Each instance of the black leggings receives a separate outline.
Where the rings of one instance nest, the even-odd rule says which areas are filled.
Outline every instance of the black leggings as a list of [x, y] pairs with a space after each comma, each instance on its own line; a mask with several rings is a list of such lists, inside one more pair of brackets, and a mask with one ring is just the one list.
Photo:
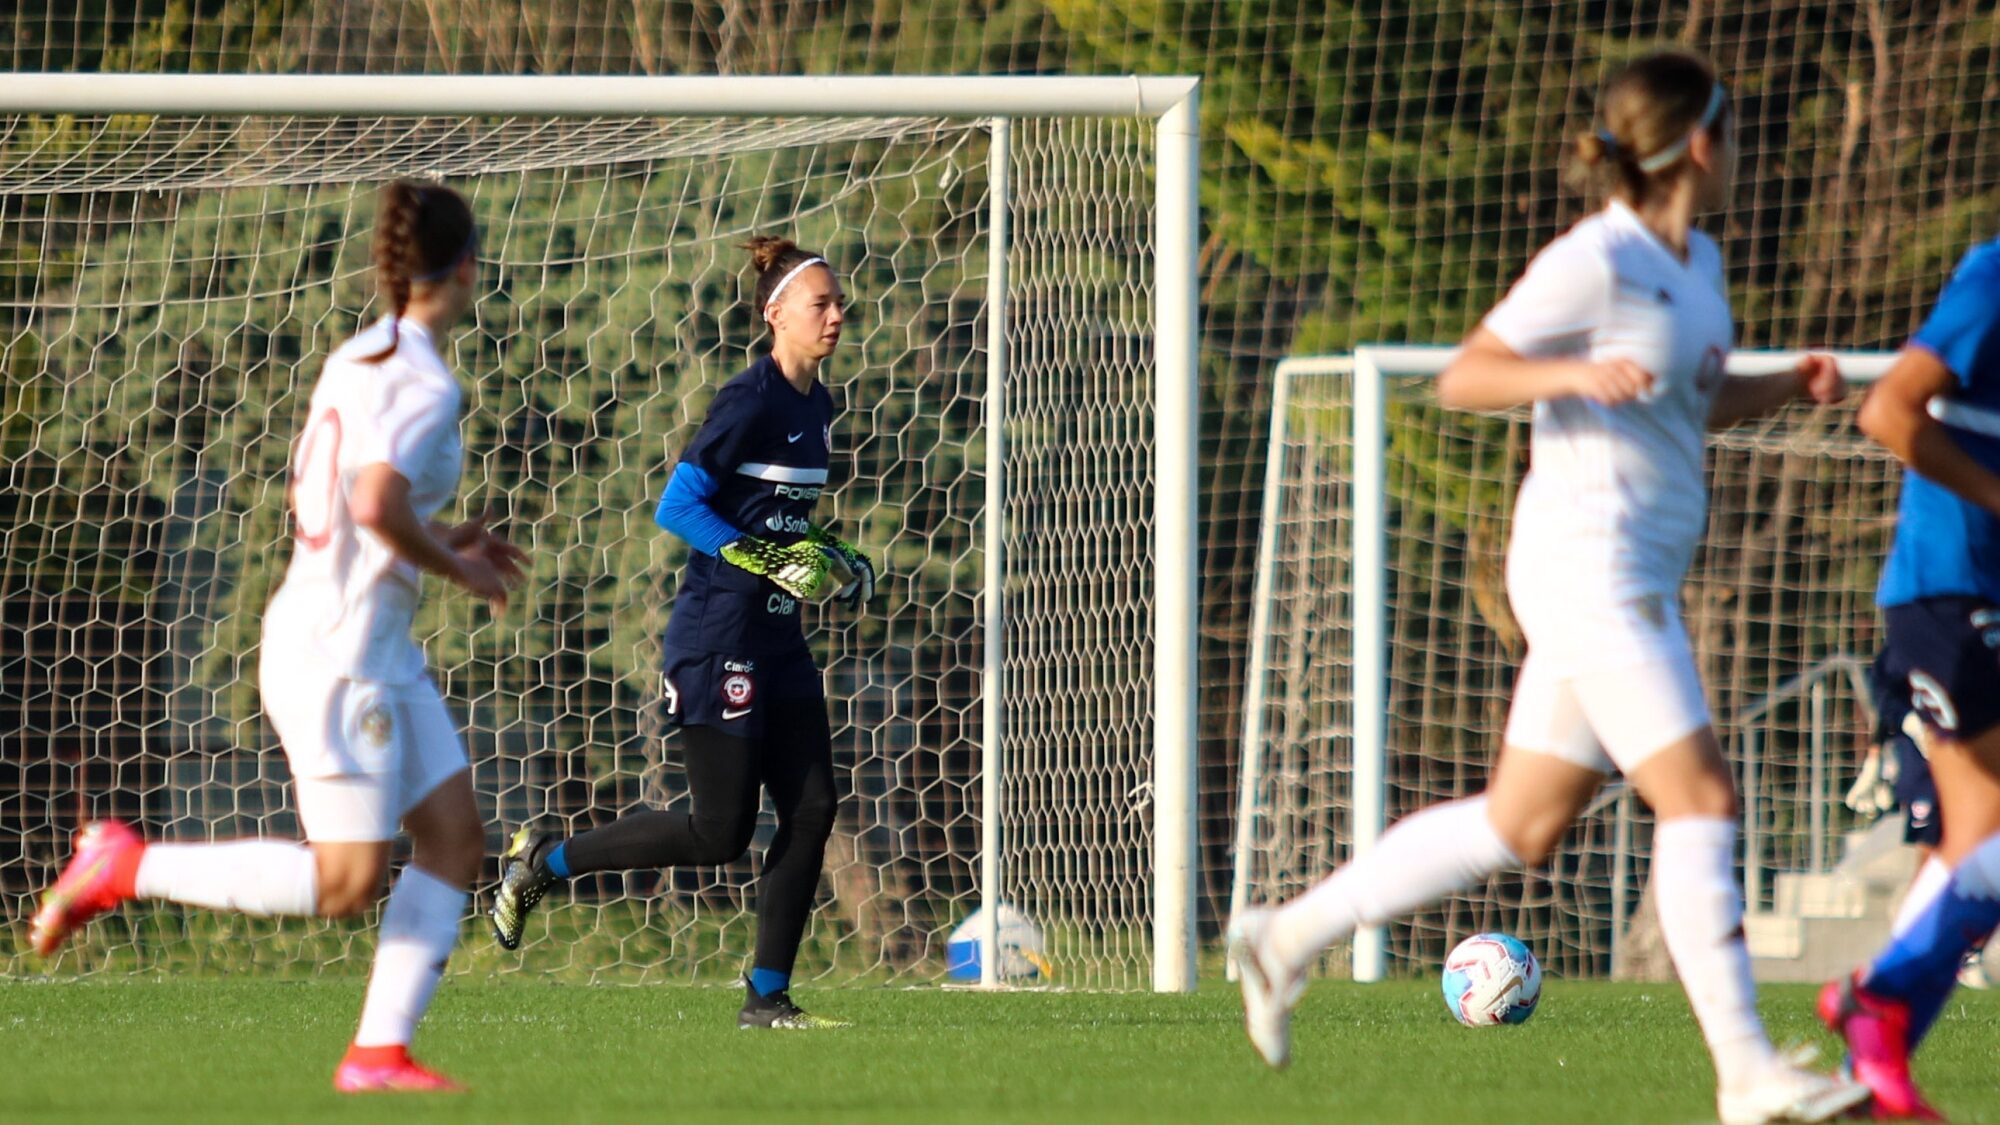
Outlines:
[[759, 784], [771, 794], [779, 827], [765, 854], [758, 890], [758, 927], [754, 967], [790, 973], [817, 890], [837, 806], [826, 703], [821, 699], [771, 701], [764, 736], [754, 740], [735, 737], [708, 726], [684, 726], [685, 770], [693, 809], [637, 812], [566, 841], [563, 854], [572, 876], [607, 870], [727, 864], [744, 854], [752, 838], [759, 812]]

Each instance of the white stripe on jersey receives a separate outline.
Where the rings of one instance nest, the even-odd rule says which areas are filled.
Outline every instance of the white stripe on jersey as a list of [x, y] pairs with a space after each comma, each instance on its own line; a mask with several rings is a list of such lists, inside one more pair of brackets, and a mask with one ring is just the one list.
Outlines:
[[797, 484], [824, 484], [828, 478], [828, 471], [824, 469], [799, 468], [761, 463], [743, 463], [736, 470], [737, 474], [768, 481]]

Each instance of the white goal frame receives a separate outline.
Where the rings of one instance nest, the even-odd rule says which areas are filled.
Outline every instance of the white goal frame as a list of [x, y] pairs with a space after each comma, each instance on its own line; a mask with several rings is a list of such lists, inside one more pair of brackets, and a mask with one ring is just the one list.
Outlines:
[[790, 116], [801, 117], [934, 116], [985, 119], [992, 129], [991, 252], [986, 466], [988, 492], [985, 546], [982, 790], [981, 900], [987, 925], [981, 985], [997, 987], [1002, 799], [1000, 669], [1006, 610], [1001, 590], [1001, 521], [990, 517], [1005, 495], [1000, 436], [1005, 402], [1008, 119], [1035, 117], [1140, 117], [1154, 120], [1155, 253], [1154, 560], [1153, 988], [1163, 992], [1191, 992], [1195, 982], [1197, 657], [1198, 623], [1198, 288], [1199, 78], [1190, 76], [1054, 77], [666, 77], [159, 75], [19, 73], [0, 83], [0, 114], [310, 116]]
[[[1253, 595], [1253, 612], [1239, 759], [1240, 777], [1231, 897], [1232, 916], [1249, 904], [1255, 795], [1261, 782], [1270, 632], [1270, 598], [1277, 545], [1278, 507], [1292, 383], [1299, 376], [1347, 375], [1352, 378], [1353, 643], [1352, 826], [1356, 854], [1373, 846], [1386, 826], [1389, 633], [1387, 617], [1388, 557], [1386, 378], [1438, 376], [1458, 353], [1456, 347], [1393, 345], [1360, 347], [1353, 354], [1287, 358], [1276, 367]], [[1351, 940], [1353, 980], [1374, 983], [1385, 978], [1388, 950], [1386, 926], [1360, 928]], [[1833, 352], [1848, 382], [1866, 384], [1880, 378], [1895, 361], [1895, 352]], [[1731, 354], [1725, 368], [1730, 375], [1770, 374], [1791, 366], [1804, 352], [1738, 351]]]

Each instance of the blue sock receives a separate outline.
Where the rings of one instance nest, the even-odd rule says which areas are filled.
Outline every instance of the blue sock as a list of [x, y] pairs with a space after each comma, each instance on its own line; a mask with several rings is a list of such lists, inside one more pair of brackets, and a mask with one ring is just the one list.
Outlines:
[[789, 971], [783, 971], [761, 968], [754, 968], [750, 975], [751, 988], [760, 996], [770, 996], [776, 992], [788, 989], [791, 975]]
[[1956, 985], [1956, 971], [1950, 985], [1944, 988], [1932, 990], [1932, 994], [1910, 1002], [1910, 1022], [1907, 1047], [1913, 1053], [1922, 1042], [1941, 1014], [1951, 993]]
[[1904, 934], [1896, 938], [1874, 961], [1861, 983], [1866, 990], [1908, 1003], [1911, 1014], [1910, 1044], [1913, 1049], [1939, 1015], [1955, 984], [1964, 955], [2000, 925], [2000, 899], [1964, 894], [1962, 887], [1966, 873], [1961, 869]]
[[566, 879], [571, 877], [571, 872], [567, 864], [565, 852], [566, 841], [556, 845], [549, 850], [544, 858], [544, 864], [550, 872], [560, 878]]
[[[1941, 1014], [1953, 989], [1946, 989], [1937, 992], [1934, 998], [1927, 998], [1924, 1003], [1912, 1002], [1910, 1006], [1911, 1018], [1908, 1047], [1913, 1052], [1922, 1043]], [[1956, 973], [1954, 973], [1954, 986], [1956, 982]]]

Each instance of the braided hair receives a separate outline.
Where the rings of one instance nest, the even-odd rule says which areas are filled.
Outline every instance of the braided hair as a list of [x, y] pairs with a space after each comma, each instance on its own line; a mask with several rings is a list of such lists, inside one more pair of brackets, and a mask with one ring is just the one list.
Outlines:
[[477, 251], [477, 228], [465, 198], [445, 185], [410, 179], [396, 179], [381, 188], [372, 246], [372, 257], [377, 273], [378, 285], [391, 310], [389, 343], [383, 350], [363, 358], [363, 362], [378, 363], [395, 353], [399, 345], [397, 324], [410, 302], [415, 283], [441, 280]]

